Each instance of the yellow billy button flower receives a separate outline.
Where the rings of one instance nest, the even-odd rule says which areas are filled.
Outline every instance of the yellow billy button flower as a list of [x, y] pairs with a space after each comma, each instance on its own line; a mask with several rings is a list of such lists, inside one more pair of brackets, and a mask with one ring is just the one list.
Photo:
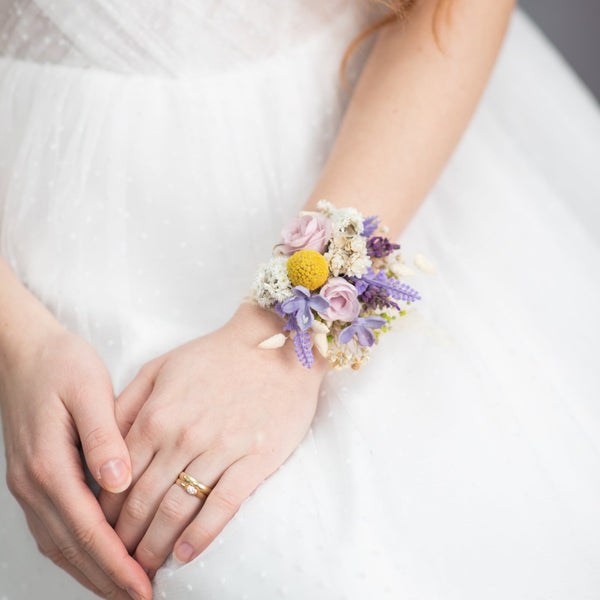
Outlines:
[[293, 286], [303, 286], [310, 291], [317, 289], [327, 281], [329, 275], [329, 271], [327, 262], [323, 255], [313, 250], [305, 249], [296, 252], [289, 258], [287, 264], [288, 276]]

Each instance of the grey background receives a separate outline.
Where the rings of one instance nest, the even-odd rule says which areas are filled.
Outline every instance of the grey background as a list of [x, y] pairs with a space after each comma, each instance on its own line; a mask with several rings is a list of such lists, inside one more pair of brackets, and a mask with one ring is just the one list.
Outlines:
[[594, 94], [600, 101], [600, 0], [521, 0], [520, 5], [534, 20], [557, 47]]

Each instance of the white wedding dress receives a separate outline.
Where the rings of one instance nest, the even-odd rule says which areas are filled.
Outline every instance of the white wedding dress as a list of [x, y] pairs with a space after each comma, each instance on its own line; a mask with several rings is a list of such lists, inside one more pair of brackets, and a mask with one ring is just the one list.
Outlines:
[[[317, 414], [309, 434], [283, 467], [259, 487], [212, 545], [188, 566], [168, 561], [155, 578], [155, 598], [169, 600], [320, 599], [487, 600], [596, 600], [600, 595], [600, 284], [600, 111], [591, 96], [528, 19], [517, 10], [485, 96], [447, 168], [401, 239], [407, 257], [422, 251], [437, 265], [437, 275], [420, 274], [409, 281], [424, 298], [380, 344], [371, 363], [359, 372], [333, 372], [325, 381]], [[347, 43], [375, 17], [366, 0], [267, 0], [260, 2], [225, 0], [0, 0], [0, 239], [2, 255], [26, 285], [72, 330], [90, 341], [107, 363], [118, 393], [145, 361], [226, 321], [248, 288], [258, 263], [266, 259], [282, 225], [294, 215], [312, 190], [349, 98], [338, 82], [337, 68]], [[0, 491], [0, 600], [84, 600], [93, 596], [38, 554], [17, 504], [3, 487]], [[369, 48], [368, 43], [352, 60], [350, 79], [354, 82]]]

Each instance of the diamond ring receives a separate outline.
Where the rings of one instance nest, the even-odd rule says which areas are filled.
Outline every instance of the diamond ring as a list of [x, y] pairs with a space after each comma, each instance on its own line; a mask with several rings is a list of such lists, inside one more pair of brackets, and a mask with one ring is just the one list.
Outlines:
[[184, 489], [189, 494], [204, 499], [208, 496], [212, 490], [212, 488], [200, 482], [191, 476], [184, 472], [180, 472], [175, 483]]

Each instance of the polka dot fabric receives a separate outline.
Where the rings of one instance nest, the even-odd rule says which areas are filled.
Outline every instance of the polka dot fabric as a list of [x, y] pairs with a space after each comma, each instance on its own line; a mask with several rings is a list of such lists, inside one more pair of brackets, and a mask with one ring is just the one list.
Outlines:
[[[289, 460], [257, 489], [212, 545], [189, 565], [179, 565], [171, 557], [154, 579], [155, 598], [160, 600], [357, 599], [366, 597], [412, 600], [593, 600], [600, 588], [600, 413], [598, 394], [600, 221], [600, 185], [594, 171], [600, 151], [600, 113], [585, 90], [524, 15], [517, 11], [485, 97], [445, 171], [400, 241], [408, 257], [421, 251], [436, 265], [437, 275], [420, 274], [411, 281], [424, 298], [381, 342], [372, 361], [358, 372], [332, 372], [325, 381], [312, 429]], [[241, 2], [0, 0], [0, 251], [21, 279], [67, 327], [91, 342], [107, 364], [118, 393], [144, 362], [225, 322], [244, 295], [284, 224], [295, 216], [312, 189], [334, 139], [350, 95], [339, 84], [336, 70], [348, 42], [375, 17], [370, 7], [357, 2]], [[89, 600], [92, 596], [38, 554], [16, 502], [0, 489], [0, 599]], [[349, 81], [354, 83], [370, 47], [368, 43], [353, 59]]]

